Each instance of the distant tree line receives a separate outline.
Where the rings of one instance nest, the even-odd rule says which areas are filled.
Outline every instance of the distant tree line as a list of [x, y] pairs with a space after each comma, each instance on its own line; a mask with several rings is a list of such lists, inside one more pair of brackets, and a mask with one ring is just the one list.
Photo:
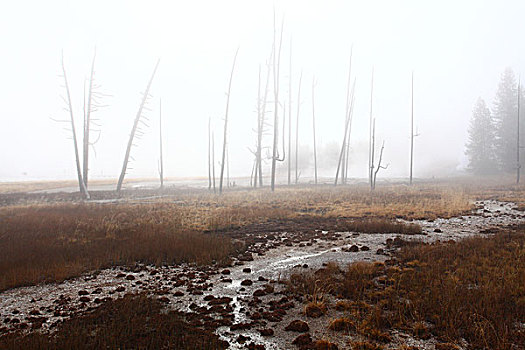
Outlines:
[[502, 75], [491, 110], [482, 98], [478, 98], [473, 110], [468, 133], [468, 140], [466, 146], [466, 154], [468, 158], [468, 170], [474, 174], [483, 175], [502, 173], [516, 173], [518, 183], [521, 165], [525, 163], [525, 150], [523, 150], [523, 137], [522, 137], [525, 127], [523, 120], [523, 107], [522, 102], [524, 97], [520, 84], [511, 68], [507, 68]]

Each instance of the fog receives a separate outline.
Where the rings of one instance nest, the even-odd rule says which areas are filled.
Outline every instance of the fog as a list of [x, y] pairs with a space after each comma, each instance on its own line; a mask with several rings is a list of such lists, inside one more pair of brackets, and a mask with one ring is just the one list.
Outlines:
[[[312, 79], [316, 79], [315, 96], [318, 153], [321, 176], [334, 176], [343, 135], [349, 55], [353, 49], [353, 74], [356, 78], [355, 106], [351, 138], [350, 177], [366, 177], [371, 74], [374, 69], [373, 113], [376, 119], [377, 143], [385, 141], [384, 162], [390, 166], [378, 176], [393, 178], [408, 177], [409, 167], [411, 75], [414, 71], [414, 113], [418, 136], [415, 142], [414, 177], [425, 177], [457, 175], [463, 172], [465, 165], [464, 147], [473, 104], [480, 95], [491, 107], [501, 74], [509, 66], [518, 74], [525, 70], [525, 41], [519, 37], [525, 30], [525, 2], [518, 1], [265, 1], [4, 1], [0, 6], [0, 119], [0, 181], [47, 179], [76, 179], [75, 158], [68, 126], [52, 120], [69, 118], [61, 96], [65, 96], [60, 64], [62, 51], [73, 100], [79, 141], [82, 122], [84, 82], [89, 76], [92, 57], [96, 47], [95, 78], [101, 92], [110, 95], [101, 100], [107, 107], [95, 112], [100, 124], [100, 138], [90, 156], [90, 179], [118, 179], [128, 138], [141, 97], [156, 62], [160, 57], [160, 64], [151, 89], [152, 98], [148, 105], [149, 128], [133, 150], [128, 178], [157, 177], [159, 98], [162, 102], [165, 177], [207, 176], [207, 125], [210, 117], [216, 140], [216, 160], [220, 155], [228, 81], [234, 54], [239, 49], [230, 98], [229, 143], [230, 177], [250, 176], [254, 158], [249, 149], [255, 148], [258, 71], [268, 58], [272, 47], [274, 7], [278, 23], [284, 17], [283, 47], [281, 57], [281, 97], [288, 103], [288, 78], [292, 78], [293, 129], [297, 102], [301, 103], [299, 134], [301, 178], [313, 176], [312, 143]], [[298, 80], [302, 71], [302, 100], [297, 101]], [[292, 46], [292, 72], [289, 68], [290, 41]], [[263, 142], [270, 147], [272, 139], [268, 134]], [[271, 164], [267, 162], [263, 171], [269, 172]], [[282, 171], [278, 181], [286, 181]]]

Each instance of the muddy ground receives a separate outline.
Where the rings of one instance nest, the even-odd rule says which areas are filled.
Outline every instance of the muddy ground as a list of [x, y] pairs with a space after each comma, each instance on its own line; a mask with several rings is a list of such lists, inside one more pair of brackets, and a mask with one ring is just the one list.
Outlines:
[[[338, 333], [327, 331], [328, 322], [342, 314], [331, 307], [325, 317], [310, 319], [303, 314], [304, 303], [286, 295], [284, 282], [290, 274], [299, 271], [315, 271], [328, 262], [334, 261], [341, 265], [359, 261], [385, 261], [398, 247], [399, 239], [427, 242], [455, 240], [474, 235], [491, 235], [500, 227], [525, 222], [525, 213], [517, 210], [514, 204], [494, 201], [475, 202], [477, 209], [469, 215], [449, 219], [423, 220], [415, 221], [423, 227], [422, 235], [378, 234], [367, 234], [355, 232], [339, 232], [337, 219], [313, 220], [307, 216], [298, 219], [254, 225], [224, 233], [246, 244], [247, 251], [235, 258], [231, 266], [225, 268], [216, 266], [198, 267], [189, 265], [179, 266], [137, 266], [106, 269], [60, 283], [11, 289], [0, 294], [0, 334], [18, 330], [52, 332], [61, 321], [91, 310], [108, 298], [118, 298], [127, 293], [146, 292], [165, 302], [166, 307], [199, 314], [201, 322], [214, 325], [219, 335], [230, 343], [230, 349], [240, 349], [249, 344], [261, 344], [267, 349], [290, 349], [295, 347], [290, 343], [301, 333], [284, 330], [293, 320], [307, 321], [312, 339], [327, 339], [337, 344], [342, 349], [347, 348], [349, 337]], [[402, 332], [391, 332], [393, 342], [386, 348], [395, 348], [403, 343], [433, 350], [433, 340], [418, 340]]]

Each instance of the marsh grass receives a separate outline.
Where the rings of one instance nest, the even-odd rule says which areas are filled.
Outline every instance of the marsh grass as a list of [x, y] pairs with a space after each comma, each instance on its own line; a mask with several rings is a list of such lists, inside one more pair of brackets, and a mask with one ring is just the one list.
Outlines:
[[227, 344], [219, 339], [217, 335], [213, 334], [214, 329], [209, 329], [198, 326], [184, 314], [174, 311], [165, 311], [161, 302], [141, 294], [135, 295], [129, 294], [120, 299], [105, 301], [93, 312], [72, 318], [59, 325], [57, 330], [52, 334], [43, 334], [39, 332], [33, 332], [27, 335], [16, 333], [8, 334], [0, 337], [0, 348], [5, 349], [35, 350], [40, 349], [178, 349], [184, 350], [205, 349], [227, 349]]
[[[314, 283], [324, 283], [332, 286], [332, 295], [342, 299], [337, 305], [355, 325], [357, 333], [375, 341], [389, 342], [389, 329], [402, 329], [424, 339], [433, 336], [445, 342], [466, 340], [472, 348], [495, 349], [525, 348], [525, 334], [521, 325], [525, 314], [525, 227], [521, 226], [514, 231], [503, 232], [489, 238], [469, 238], [457, 243], [427, 245], [422, 244], [403, 247], [395, 259], [386, 264], [354, 263], [343, 269], [333, 267], [317, 274], [292, 275], [291, 281], [301, 281], [297, 288]], [[309, 293], [307, 288], [297, 289], [289, 288], [292, 293]]]
[[161, 204], [148, 206], [138, 205], [112, 205], [60, 204], [62, 205], [1, 208], [0, 216], [0, 290], [22, 285], [58, 281], [90, 271], [112, 266], [133, 264], [137, 262], [157, 264], [175, 264], [184, 262], [202, 264], [227, 263], [235, 248], [228, 237], [193, 231], [184, 228], [183, 222], [185, 218], [169, 205]]

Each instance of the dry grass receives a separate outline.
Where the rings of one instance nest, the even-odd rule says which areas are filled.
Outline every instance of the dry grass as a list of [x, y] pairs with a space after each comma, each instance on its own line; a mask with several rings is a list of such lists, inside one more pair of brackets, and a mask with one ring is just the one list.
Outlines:
[[185, 349], [189, 350], [200, 349], [224, 349], [228, 346], [214, 334], [212, 329], [197, 327], [196, 323], [187, 320], [185, 315], [174, 311], [165, 312], [160, 302], [142, 295], [127, 295], [123, 298], [105, 302], [93, 312], [70, 319], [61, 324], [54, 334], [44, 334], [37, 332], [33, 332], [28, 335], [18, 334], [10, 334], [0, 337], [0, 349], [21, 349], [25, 350], [42, 349]]
[[[406, 246], [401, 250], [393, 264], [381, 264], [357, 263], [348, 266], [346, 270], [332, 268], [315, 275], [303, 275], [303, 284], [314, 283], [331, 284], [333, 295], [344, 300], [335, 307], [346, 312], [348, 317], [356, 326], [357, 333], [380, 342], [389, 342], [388, 329], [402, 329], [422, 338], [436, 337], [446, 342], [466, 340], [472, 348], [497, 349], [525, 348], [525, 333], [520, 325], [525, 317], [525, 227], [521, 226], [514, 232], [504, 232], [489, 238], [471, 238], [454, 244]], [[302, 278], [295, 276], [295, 281]]]
[[51, 281], [59, 281], [88, 271], [116, 265], [132, 264], [136, 262], [159, 264], [175, 264], [183, 262], [195, 262], [199, 264], [209, 264], [215, 261], [225, 264], [235, 249], [228, 237], [191, 231], [183, 228], [185, 217], [165, 203], [151, 206], [66, 204], [66, 205], [41, 206], [17, 208], [4, 208], [0, 210], [0, 290], [18, 286]]

